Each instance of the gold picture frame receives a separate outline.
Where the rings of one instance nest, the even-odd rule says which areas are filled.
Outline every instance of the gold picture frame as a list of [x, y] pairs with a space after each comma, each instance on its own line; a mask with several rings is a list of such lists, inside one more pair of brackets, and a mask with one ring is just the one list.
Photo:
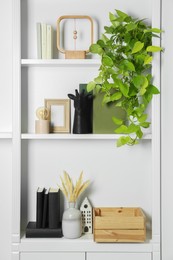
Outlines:
[[45, 107], [49, 109], [50, 113], [49, 112], [50, 128], [50, 132], [53, 133], [70, 133], [70, 99], [45, 99]]

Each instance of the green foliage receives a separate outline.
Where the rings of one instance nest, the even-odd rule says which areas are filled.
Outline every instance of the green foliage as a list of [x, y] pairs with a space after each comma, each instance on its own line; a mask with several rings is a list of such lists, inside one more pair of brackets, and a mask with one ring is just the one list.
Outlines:
[[118, 139], [117, 144], [118, 147], [126, 144], [131, 145], [138, 143], [137, 138], [141, 139], [143, 135], [142, 129], [150, 127], [150, 122], [147, 121], [146, 109], [154, 94], [159, 94], [159, 90], [152, 84], [151, 65], [153, 57], [153, 52], [158, 52], [162, 51], [162, 48], [158, 46], [152, 46], [152, 38], [158, 36], [162, 31], [157, 28], [152, 28], [145, 23], [144, 20], [138, 20], [119, 10], [116, 10], [116, 15], [109, 13], [110, 25], [104, 27], [105, 31], [101, 38], [96, 42], [98, 43], [90, 45], [90, 51], [101, 56], [101, 65], [99, 71], [99, 75], [92, 81], [88, 84], [87, 89], [89, 91], [97, 90], [105, 93], [103, 100], [103, 103], [114, 102], [115, 106], [120, 107], [126, 111], [128, 123], [126, 126], [123, 121], [114, 117], [112, 119], [115, 124], [119, 126], [114, 132], [118, 134], [125, 134]]

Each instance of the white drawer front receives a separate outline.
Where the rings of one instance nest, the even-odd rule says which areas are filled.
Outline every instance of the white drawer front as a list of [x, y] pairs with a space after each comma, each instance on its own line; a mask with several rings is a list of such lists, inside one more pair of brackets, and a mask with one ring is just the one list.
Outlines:
[[44, 252], [40, 253], [21, 253], [20, 258], [20, 260], [85, 260], [85, 253], [69, 253], [63, 252], [59, 253], [53, 252], [55, 253], [47, 252]]
[[151, 254], [149, 253], [87, 253], [87, 260], [118, 260], [151, 260]]

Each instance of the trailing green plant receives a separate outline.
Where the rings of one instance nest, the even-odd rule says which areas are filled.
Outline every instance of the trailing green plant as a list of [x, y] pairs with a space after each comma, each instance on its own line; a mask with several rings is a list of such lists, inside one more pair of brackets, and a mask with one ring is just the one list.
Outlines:
[[87, 85], [88, 92], [93, 91], [100, 92], [104, 92], [103, 104], [104, 103], [114, 102], [116, 106], [120, 107], [126, 111], [128, 124], [126, 124], [120, 119], [116, 117], [111, 118], [119, 128], [116, 128], [115, 133], [120, 134], [125, 134], [118, 139], [117, 146], [121, 146], [126, 144], [131, 145], [138, 143], [138, 138], [141, 139], [143, 135], [142, 129], [150, 127], [150, 122], [146, 120], [148, 116], [146, 110], [154, 95], [159, 94], [159, 90], [152, 84], [151, 65], [153, 57], [153, 52], [158, 52], [162, 51], [161, 46], [152, 46], [152, 37], [159, 37], [161, 30], [157, 28], [153, 28], [145, 23], [145, 19], [140, 20], [134, 18], [119, 10], [116, 10], [116, 14], [109, 13], [109, 18], [112, 25], [104, 27], [105, 31], [101, 38], [94, 44], [90, 45], [90, 52], [101, 56], [101, 65], [99, 71], [99, 75]]

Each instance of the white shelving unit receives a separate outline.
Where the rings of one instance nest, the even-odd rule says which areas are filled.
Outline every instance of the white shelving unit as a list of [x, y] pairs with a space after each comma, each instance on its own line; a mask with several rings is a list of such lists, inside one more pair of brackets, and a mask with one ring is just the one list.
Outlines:
[[12, 137], [12, 133], [8, 132], [2, 132], [4, 133], [0, 133], [0, 139], [11, 139]]
[[[137, 0], [125, 0], [117, 1], [116, 7], [114, 1], [89, 0], [82, 4], [77, 0], [75, 4], [65, 0], [13, 0], [13, 133], [1, 133], [0, 138], [13, 138], [13, 185], [12, 240], [12, 260], [38, 260], [42, 259], [81, 260], [102, 260], [106, 258], [110, 260], [161, 260], [160, 251], [160, 114], [160, 96], [154, 97], [151, 110], [152, 126], [151, 133], [146, 133], [138, 146], [130, 147], [116, 148], [115, 142], [120, 135], [89, 134], [85, 135], [65, 134], [53, 134], [39, 135], [34, 133], [35, 109], [41, 105], [45, 98], [67, 98], [67, 93], [73, 93], [78, 84], [91, 80], [97, 73], [100, 63], [99, 59], [68, 60], [57, 58], [50, 60], [36, 60], [36, 33], [35, 24], [40, 21], [44, 21], [56, 27], [56, 19], [65, 13], [86, 13], [94, 18], [98, 25], [96, 34], [100, 35], [104, 25], [108, 23], [107, 17], [110, 10], [120, 9], [140, 17], [149, 17], [153, 27], [160, 27], [160, 0], [147, 0], [142, 2]], [[83, 169], [87, 179], [92, 179], [92, 184], [88, 191], [88, 195], [94, 206], [141, 206], [145, 212], [148, 220], [147, 225], [148, 233], [146, 243], [94, 243], [92, 235], [86, 235], [74, 240], [62, 239], [32, 239], [26, 238], [24, 232], [27, 222], [35, 219], [36, 190], [39, 185], [48, 186], [56, 185], [58, 177], [65, 168], [75, 178]], [[160, 55], [156, 53], [153, 65], [154, 84], [160, 87]], [[153, 45], [160, 45], [159, 39], [155, 38]], [[94, 5], [91, 11], [89, 5]], [[97, 8], [101, 9], [97, 13]]]
[[81, 60], [75, 59], [77, 60], [71, 59], [60, 59], [45, 60], [33, 59], [22, 59], [21, 64], [24, 68], [24, 66], [28, 67], [33, 66], [99, 66], [100, 64], [100, 60], [98, 59], [89, 59]]
[[[70, 140], [82, 140], [80, 139], [87, 140], [116, 140], [123, 135], [105, 134], [79, 134], [81, 135], [75, 134], [39, 134], [39, 135], [34, 133], [32, 134], [22, 134], [21, 137], [23, 139], [35, 139], [37, 140], [42, 139], [49, 140], [54, 139], [61, 140], [65, 139]], [[148, 135], [144, 135], [143, 139], [146, 140], [151, 140], [152, 138], [151, 134], [146, 134]]]

